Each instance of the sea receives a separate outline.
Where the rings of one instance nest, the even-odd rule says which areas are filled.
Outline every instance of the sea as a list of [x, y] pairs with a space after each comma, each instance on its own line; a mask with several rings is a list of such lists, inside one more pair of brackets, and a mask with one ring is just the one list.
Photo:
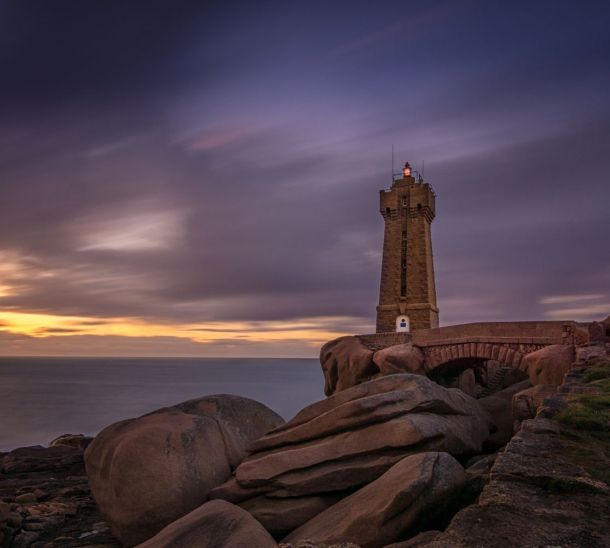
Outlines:
[[324, 380], [318, 359], [242, 358], [83, 358], [71, 357], [43, 358], [18, 357], [14, 358], [0, 358], [0, 451], [8, 451], [18, 447], [46, 444], [63, 433], [94, 435], [106, 426], [119, 420], [136, 417], [159, 408], [202, 396], [216, 394], [233, 394], [248, 397], [263, 403], [288, 420], [306, 405], [323, 398]]

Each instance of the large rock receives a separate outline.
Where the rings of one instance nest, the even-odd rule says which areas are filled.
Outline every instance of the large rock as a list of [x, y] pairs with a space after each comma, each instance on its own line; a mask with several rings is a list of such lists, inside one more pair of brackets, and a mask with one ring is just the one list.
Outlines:
[[258, 521], [276, 538], [281, 538], [335, 503], [342, 497], [336, 494], [326, 494], [301, 497], [283, 498], [275, 498], [262, 495], [252, 498], [240, 503], [239, 506], [247, 511]]
[[473, 369], [469, 368], [461, 373], [458, 377], [457, 387], [464, 392], [470, 396], [476, 397], [476, 388], [475, 375]]
[[481, 407], [487, 411], [492, 419], [494, 426], [494, 431], [486, 441], [486, 449], [496, 449], [506, 444], [511, 438], [513, 434], [513, 422], [512, 401], [515, 394], [524, 390], [530, 387], [530, 380], [524, 380], [489, 396], [478, 400]]
[[407, 344], [402, 344], [390, 346], [376, 352], [373, 356], [373, 361], [377, 366], [381, 375], [386, 375], [400, 373], [409, 373], [425, 375], [425, 371], [424, 364], [425, 358], [421, 349], [408, 342]]
[[310, 405], [289, 422], [250, 445], [251, 453], [237, 468], [233, 479], [211, 492], [209, 496], [239, 502], [263, 494], [272, 497], [300, 497], [348, 490], [375, 480], [405, 456], [426, 451], [445, 451], [455, 455], [467, 455], [479, 452], [491, 426], [489, 418], [476, 400], [456, 389], [446, 389], [420, 375], [401, 374], [381, 377], [338, 393], [327, 399]]
[[575, 359], [575, 351], [573, 345], [551, 345], [526, 355], [523, 360], [522, 368], [528, 373], [532, 386], [543, 384], [557, 386], [562, 384], [564, 376], [571, 367]]
[[513, 430], [514, 432], [518, 431], [523, 421], [534, 418], [539, 407], [546, 398], [552, 395], [556, 392], [556, 387], [549, 385], [539, 385], [523, 390], [513, 395], [512, 400], [512, 408]]
[[262, 404], [246, 398], [228, 395], [217, 395], [192, 400], [136, 418], [119, 422], [104, 428], [85, 451], [85, 462], [93, 496], [115, 535], [126, 545], [132, 545], [149, 538], [165, 526], [204, 503], [210, 490], [225, 481], [244, 456], [246, 447], [250, 442], [283, 423], [283, 419]]
[[325, 394], [329, 396], [334, 393], [352, 387], [369, 380], [378, 372], [378, 368], [373, 362], [373, 351], [368, 348], [355, 336], [346, 336], [327, 342], [320, 350], [320, 361], [325, 379]]
[[276, 548], [277, 544], [271, 536], [265, 531], [264, 527], [245, 511], [225, 501], [217, 500], [204, 504], [166, 527], [151, 539], [139, 545], [139, 548], [223, 548], [227, 547], [236, 548]]
[[466, 480], [464, 469], [455, 459], [446, 453], [429, 452], [405, 457], [379, 478], [321, 513], [291, 533], [283, 542], [292, 542], [302, 539], [307, 539], [316, 543], [353, 542], [365, 548], [376, 548], [400, 540], [415, 524], [419, 527], [429, 522], [443, 512]]

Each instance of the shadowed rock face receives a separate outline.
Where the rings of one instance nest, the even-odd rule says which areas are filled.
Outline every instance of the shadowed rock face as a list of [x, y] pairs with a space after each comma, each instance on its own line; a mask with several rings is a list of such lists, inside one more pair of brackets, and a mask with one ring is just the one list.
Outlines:
[[538, 409], [546, 397], [553, 395], [558, 388], [550, 385], [538, 385], [521, 391], [513, 395], [512, 404], [513, 431], [517, 432], [524, 420], [533, 419], [536, 414]]
[[508, 387], [491, 395], [478, 400], [481, 407], [487, 411], [493, 422], [495, 430], [486, 441], [486, 449], [491, 450], [496, 450], [506, 444], [511, 438], [513, 434], [513, 416], [512, 403], [514, 395], [530, 387], [529, 380], [525, 380]]
[[302, 524], [333, 505], [341, 499], [341, 494], [325, 494], [309, 496], [286, 498], [276, 498], [263, 495], [242, 502], [239, 506], [247, 511], [258, 521], [276, 538], [282, 538]]
[[85, 463], [93, 495], [101, 511], [117, 537], [126, 545], [132, 545], [149, 538], [169, 523], [184, 515], [205, 502], [208, 492], [228, 478], [232, 470], [244, 457], [247, 444], [282, 423], [283, 419], [260, 403], [237, 396], [221, 395], [196, 399], [137, 418], [116, 423], [106, 428], [98, 435], [85, 452]]
[[371, 379], [379, 370], [373, 362], [373, 351], [368, 348], [356, 336], [346, 336], [327, 342], [320, 350], [320, 360], [325, 380], [325, 394], [329, 396], [336, 392], [346, 389]]
[[249, 513], [225, 501], [218, 500], [209, 502], [203, 505], [169, 525], [152, 538], [140, 545], [139, 548], [211, 548], [238, 547], [276, 548], [277, 544], [261, 524], [254, 519]]
[[376, 548], [398, 540], [413, 526], [429, 520], [432, 515], [442, 512], [456, 492], [466, 481], [465, 469], [449, 454], [432, 452], [415, 455], [404, 458], [376, 480], [321, 513], [291, 533], [283, 542], [293, 542], [304, 538], [317, 543], [353, 542], [365, 548]]
[[[381, 377], [335, 394], [304, 409], [293, 419], [250, 445], [251, 454], [238, 466], [232, 479], [209, 493], [210, 497], [229, 500], [248, 508], [255, 516], [259, 510], [253, 498], [258, 496], [269, 526], [278, 531], [287, 526], [279, 515], [286, 512], [282, 505], [296, 504], [295, 498], [301, 498], [301, 504], [307, 502], [308, 508], [325, 506], [326, 500], [319, 501], [316, 496], [345, 495], [359, 486], [373, 481], [406, 456], [427, 451], [444, 451], [457, 455], [477, 453], [488, 435], [490, 426], [489, 418], [474, 399], [456, 389], [446, 389], [420, 375], [401, 374]], [[274, 499], [275, 517], [269, 499]], [[272, 524], [276, 516], [279, 523]]]

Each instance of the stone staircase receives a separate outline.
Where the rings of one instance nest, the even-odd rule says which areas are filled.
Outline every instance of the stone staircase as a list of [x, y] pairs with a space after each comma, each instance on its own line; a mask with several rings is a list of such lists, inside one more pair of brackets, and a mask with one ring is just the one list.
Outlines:
[[511, 371], [512, 367], [498, 367], [494, 372], [491, 378], [488, 382], [487, 385], [480, 394], [479, 397], [486, 397], [502, 389], [507, 375]]

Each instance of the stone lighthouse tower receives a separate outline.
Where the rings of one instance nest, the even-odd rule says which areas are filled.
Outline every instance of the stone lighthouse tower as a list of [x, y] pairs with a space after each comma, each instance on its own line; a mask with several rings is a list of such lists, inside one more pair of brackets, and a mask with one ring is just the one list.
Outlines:
[[380, 190], [380, 210], [385, 222], [384, 240], [379, 303], [377, 310], [376, 333], [399, 331], [405, 331], [438, 327], [438, 315], [439, 311], [437, 307], [431, 236], [431, 223], [435, 216], [435, 195], [430, 185], [424, 182], [420, 175], [416, 181], [408, 161], [402, 171], [402, 178], [394, 180], [390, 190]]

